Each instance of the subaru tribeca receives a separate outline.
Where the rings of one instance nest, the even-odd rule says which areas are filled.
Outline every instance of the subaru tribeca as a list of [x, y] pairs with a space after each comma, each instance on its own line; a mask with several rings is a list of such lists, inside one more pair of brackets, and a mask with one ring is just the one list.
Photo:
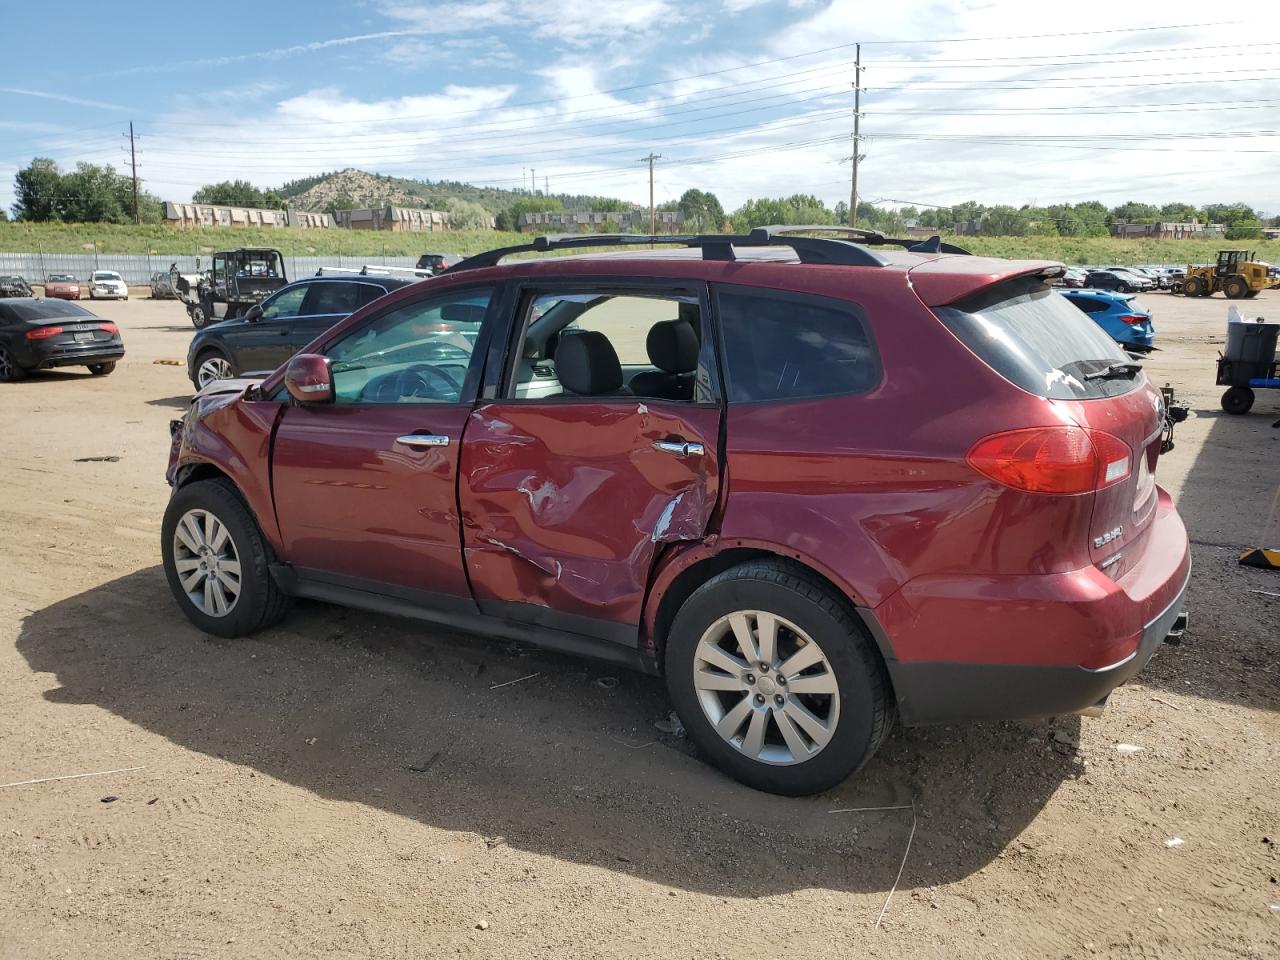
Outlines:
[[650, 244], [649, 237], [548, 238], [470, 258], [438, 278], [393, 292], [327, 331], [265, 380], [211, 383], [174, 424], [162, 542], [166, 575], [180, 607], [200, 629], [225, 638], [248, 635], [281, 619], [292, 596], [397, 614], [592, 656], [662, 675], [688, 733], [708, 759], [747, 785], [788, 795], [824, 791], [866, 764], [897, 720], [911, 724], [1093, 712], [1180, 627], [1190, 562], [1186, 531], [1168, 495], [1154, 482], [1164, 417], [1161, 395], [1117, 345], [1047, 284], [1064, 270], [1059, 263], [978, 258], [938, 242], [804, 236], [790, 228], [760, 228], [745, 236], [661, 238], [672, 247], [501, 262], [511, 252]]

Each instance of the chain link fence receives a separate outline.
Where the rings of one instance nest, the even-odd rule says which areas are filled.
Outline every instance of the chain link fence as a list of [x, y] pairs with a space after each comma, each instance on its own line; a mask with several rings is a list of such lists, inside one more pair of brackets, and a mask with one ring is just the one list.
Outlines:
[[[41, 284], [50, 274], [70, 274], [85, 282], [94, 270], [106, 270], [118, 272], [128, 285], [147, 285], [154, 273], [167, 272], [173, 263], [181, 273], [196, 273], [209, 267], [212, 256], [138, 255], [86, 254], [0, 253], [0, 275], [18, 274], [34, 285]], [[284, 256], [286, 273], [291, 280], [314, 275], [321, 266], [358, 269], [366, 265], [376, 265], [413, 268], [416, 262], [415, 257], [389, 257], [377, 255], [362, 257], [336, 255], [332, 256]]]

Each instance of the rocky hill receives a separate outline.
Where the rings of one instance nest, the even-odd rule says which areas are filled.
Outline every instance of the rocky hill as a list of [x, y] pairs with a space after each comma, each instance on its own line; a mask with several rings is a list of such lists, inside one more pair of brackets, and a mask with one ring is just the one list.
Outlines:
[[[406, 179], [352, 169], [291, 181], [278, 188], [278, 192], [295, 209], [325, 212], [332, 209], [396, 206], [444, 209], [449, 198], [478, 203], [494, 215], [511, 206], [516, 200], [529, 196], [526, 192], [478, 186], [461, 182]], [[588, 209], [595, 197], [574, 195], [552, 194], [567, 209]]]

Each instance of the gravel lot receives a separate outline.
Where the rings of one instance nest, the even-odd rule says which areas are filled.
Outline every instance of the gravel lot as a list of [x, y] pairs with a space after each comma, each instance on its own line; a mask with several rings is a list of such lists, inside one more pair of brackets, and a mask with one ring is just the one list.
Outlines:
[[[193, 330], [174, 301], [85, 304], [122, 327], [129, 355], [107, 379], [65, 370], [0, 389], [0, 783], [138, 766], [109, 776], [0, 787], [0, 958], [313, 957], [1081, 957], [1280, 957], [1280, 597], [1280, 574], [1237, 567], [1236, 552], [1250, 545], [1280, 546], [1280, 394], [1262, 397], [1249, 417], [1221, 415], [1212, 376], [1228, 304], [1149, 293], [1162, 351], [1147, 367], [1156, 381], [1172, 383], [1195, 410], [1158, 475], [1179, 503], [1195, 544], [1189, 633], [1114, 697], [1104, 718], [897, 731], [863, 775], [827, 795], [795, 801], [746, 791], [696, 760], [687, 744], [653, 727], [668, 709], [659, 681], [393, 619], [301, 602], [282, 626], [247, 642], [212, 641], [193, 630], [170, 598], [158, 561], [168, 422], [187, 406], [186, 369], [153, 361], [183, 358]], [[1280, 290], [1248, 303], [1280, 314]], [[909, 808], [832, 814], [846, 807]], [[901, 865], [900, 884], [876, 925]]]

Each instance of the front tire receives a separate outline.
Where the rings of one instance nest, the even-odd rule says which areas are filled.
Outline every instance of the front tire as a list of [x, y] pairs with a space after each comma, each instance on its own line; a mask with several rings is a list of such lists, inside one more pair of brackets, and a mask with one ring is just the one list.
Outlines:
[[111, 374], [116, 367], [116, 361], [110, 361], [101, 363], [93, 364], [88, 365], [88, 369], [93, 376], [105, 376]]
[[1220, 402], [1222, 408], [1227, 414], [1240, 415], [1248, 413], [1254, 403], [1255, 397], [1253, 390], [1248, 387], [1232, 386], [1222, 395]]
[[212, 382], [234, 376], [234, 371], [229, 360], [219, 351], [210, 349], [201, 353], [197, 359], [195, 376], [193, 378], [193, 384], [198, 391]]
[[1198, 297], [1207, 295], [1207, 287], [1204, 280], [1198, 277], [1190, 277], [1185, 280], [1183, 284], [1183, 293], [1188, 297]]
[[189, 317], [194, 327], [198, 330], [202, 329], [208, 324], [208, 317], [202, 305], [197, 304], [189, 307]]
[[217, 479], [195, 482], [178, 489], [171, 498], [162, 523], [162, 555], [166, 577], [176, 600], [186, 615], [201, 631], [225, 638], [246, 637], [278, 622], [287, 610], [288, 598], [277, 586], [268, 569], [274, 554], [249, 510], [230, 481]]
[[865, 765], [886, 738], [895, 715], [889, 681], [875, 645], [843, 599], [793, 565], [779, 561], [752, 561], [725, 571], [698, 588], [681, 607], [670, 630], [664, 658], [667, 686], [679, 717], [704, 756], [729, 775], [752, 788], [790, 796], [818, 793], [837, 785]]

